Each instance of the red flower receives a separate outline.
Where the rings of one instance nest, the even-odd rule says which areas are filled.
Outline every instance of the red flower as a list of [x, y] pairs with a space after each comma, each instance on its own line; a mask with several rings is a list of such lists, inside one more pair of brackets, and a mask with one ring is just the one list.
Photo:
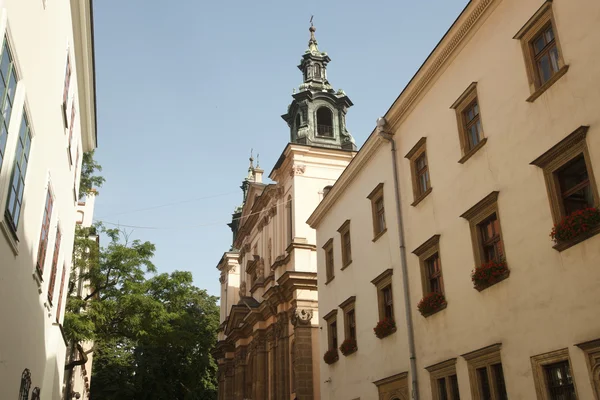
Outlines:
[[385, 319], [379, 321], [376, 326], [373, 329], [376, 336], [381, 339], [389, 335], [394, 332], [396, 328], [396, 324], [394, 320], [395, 319], [387, 318], [383, 318]]
[[348, 338], [341, 344], [340, 349], [340, 350], [344, 356], [348, 355], [356, 351], [357, 349], [357, 344], [356, 340], [352, 338]]
[[558, 223], [554, 225], [550, 234], [551, 238], [557, 243], [570, 240], [600, 225], [600, 210], [597, 208], [588, 208], [581, 210], [577, 210], [565, 217]]
[[447, 304], [445, 297], [443, 294], [436, 292], [432, 292], [427, 295], [418, 303], [417, 307], [421, 314], [425, 316], [433, 313], [437, 311]]
[[484, 263], [475, 269], [472, 273], [471, 277], [472, 281], [476, 287], [486, 284], [491, 284], [497, 282], [504, 274], [508, 272], [508, 268], [506, 263], [503, 259], [498, 261], [491, 261]]

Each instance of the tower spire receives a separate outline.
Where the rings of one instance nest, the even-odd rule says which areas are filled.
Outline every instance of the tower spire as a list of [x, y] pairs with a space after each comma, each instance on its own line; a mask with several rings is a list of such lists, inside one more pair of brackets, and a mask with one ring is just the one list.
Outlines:
[[319, 52], [318, 47], [318, 43], [315, 37], [315, 33], [316, 29], [313, 24], [313, 20], [314, 16], [311, 15], [309, 33], [310, 31], [310, 39], [308, 43], [308, 49], [310, 53], [317, 53]]

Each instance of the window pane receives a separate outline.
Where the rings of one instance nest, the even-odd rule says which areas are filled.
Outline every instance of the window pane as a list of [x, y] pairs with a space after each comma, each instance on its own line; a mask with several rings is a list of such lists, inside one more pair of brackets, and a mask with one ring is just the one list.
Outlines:
[[469, 135], [470, 147], [472, 148], [476, 146], [479, 142], [479, 137], [476, 124], [473, 124], [469, 129]]
[[445, 378], [441, 378], [437, 380], [438, 386], [438, 388], [439, 400], [448, 400], [448, 394], [447, 392]]
[[492, 400], [488, 376], [487, 373], [487, 368], [483, 367], [476, 370], [478, 381], [478, 383], [481, 395], [481, 400]]
[[450, 386], [453, 399], [454, 400], [460, 400], [460, 397], [458, 384], [457, 375], [452, 375], [449, 377], [450, 381]]
[[554, 47], [550, 49], [550, 55], [553, 71], [554, 73], [558, 72], [559, 68], [558, 59], [558, 51], [556, 46], [554, 46]]
[[507, 400], [507, 395], [504, 378], [502, 366], [501, 364], [496, 364], [492, 366], [494, 375], [496, 390], [496, 400]]
[[545, 34], [546, 40], [548, 43], [552, 41], [554, 38], [554, 36], [552, 26], [551, 26], [546, 30]]
[[563, 204], [567, 215], [576, 210], [585, 208], [592, 207], [594, 203], [592, 193], [589, 184], [589, 178], [584, 158], [582, 154], [557, 172], [561, 192], [563, 199]]
[[542, 51], [546, 44], [546, 42], [544, 38], [544, 35], [540, 35], [539, 37], [535, 39], [533, 43], [534, 51], [536, 55], [540, 53]]
[[548, 365], [544, 367], [546, 374], [548, 389], [550, 395], [550, 399], [563, 400], [575, 400], [576, 398], [574, 386], [569, 364], [567, 360], [557, 363]]
[[538, 62], [538, 67], [540, 75], [541, 82], [542, 84], [546, 82], [550, 79], [552, 75], [550, 62], [549, 55], [547, 54], [540, 58]]
[[9, 51], [7, 46], [5, 41], [5, 43], [2, 50], [2, 57], [0, 63], [0, 71], [2, 75], [6, 82], [7, 75], [8, 76], [10, 64]]

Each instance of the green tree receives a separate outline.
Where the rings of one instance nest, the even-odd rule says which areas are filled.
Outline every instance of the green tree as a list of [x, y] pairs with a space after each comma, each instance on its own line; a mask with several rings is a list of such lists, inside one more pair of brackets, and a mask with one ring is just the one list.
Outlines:
[[94, 151], [84, 152], [82, 159], [82, 165], [79, 192], [79, 198], [92, 193], [97, 193], [97, 188], [101, 187], [105, 181], [105, 178], [96, 174], [96, 172], [101, 172], [103, 167], [94, 160]]

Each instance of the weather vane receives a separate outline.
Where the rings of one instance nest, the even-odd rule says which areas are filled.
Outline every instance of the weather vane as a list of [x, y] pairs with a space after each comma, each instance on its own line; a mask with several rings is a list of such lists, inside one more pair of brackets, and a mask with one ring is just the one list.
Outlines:
[[312, 28], [313, 25], [313, 19], [314, 15], [311, 15], [310, 22]]

